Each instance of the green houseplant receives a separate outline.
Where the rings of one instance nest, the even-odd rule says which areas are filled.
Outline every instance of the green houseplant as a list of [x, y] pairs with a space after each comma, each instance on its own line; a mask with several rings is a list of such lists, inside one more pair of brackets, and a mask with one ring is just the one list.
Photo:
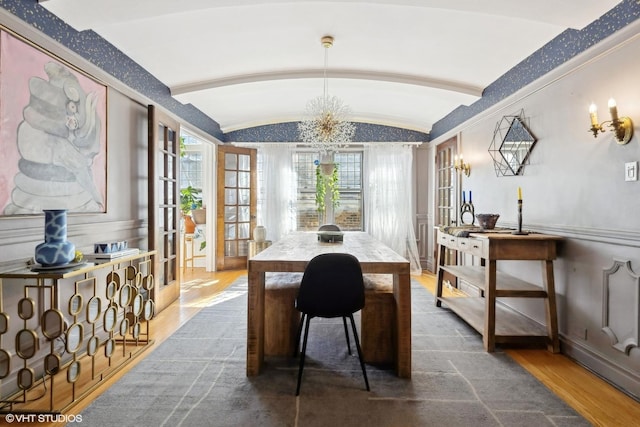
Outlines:
[[321, 168], [321, 163], [316, 166], [316, 200], [317, 211], [322, 214], [325, 210], [325, 200], [328, 189], [330, 193], [333, 207], [336, 208], [339, 204], [339, 200], [340, 196], [338, 188], [338, 165], [333, 163], [333, 169], [330, 175], [323, 175]]
[[184, 215], [189, 215], [192, 210], [202, 208], [202, 203], [201, 190], [200, 190], [189, 185], [189, 186], [180, 190], [180, 206], [181, 210]]
[[[189, 186], [180, 190], [180, 208], [184, 218], [187, 222], [186, 216], [193, 222], [191, 215], [192, 211], [196, 209], [203, 209], [203, 204], [201, 194], [201, 190], [189, 185]], [[200, 251], [206, 247], [206, 240], [200, 244]], [[195, 228], [195, 223], [193, 224], [194, 232], [200, 230]]]

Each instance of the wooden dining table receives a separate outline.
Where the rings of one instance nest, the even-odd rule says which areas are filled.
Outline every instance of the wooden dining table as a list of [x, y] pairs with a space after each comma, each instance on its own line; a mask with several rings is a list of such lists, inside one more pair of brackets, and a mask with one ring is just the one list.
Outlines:
[[403, 378], [411, 378], [411, 312], [410, 267], [409, 261], [381, 242], [364, 232], [345, 232], [342, 242], [329, 243], [321, 242], [315, 232], [295, 232], [288, 235], [248, 260], [248, 311], [246, 376], [254, 376], [260, 374], [264, 361], [265, 329], [265, 272], [304, 272], [309, 261], [315, 256], [326, 253], [348, 253], [354, 255], [359, 261], [364, 274], [389, 274], [393, 276], [393, 294], [395, 302], [395, 321], [389, 328], [394, 328], [394, 354], [396, 375]]

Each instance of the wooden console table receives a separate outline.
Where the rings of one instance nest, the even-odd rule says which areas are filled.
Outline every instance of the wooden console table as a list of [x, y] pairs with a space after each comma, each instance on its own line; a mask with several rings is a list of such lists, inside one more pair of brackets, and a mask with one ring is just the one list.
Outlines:
[[0, 273], [0, 377], [2, 406], [0, 413], [31, 413], [38, 412], [59, 413], [67, 410], [134, 359], [153, 342], [150, 335], [149, 321], [155, 313], [153, 297], [153, 257], [157, 251], [148, 251], [100, 263], [87, 263], [64, 269], [40, 271], [33, 271], [27, 267], [12, 271]]
[[[443, 302], [471, 326], [482, 334], [485, 351], [493, 352], [496, 344], [509, 343], [545, 343], [550, 352], [559, 353], [559, 343], [553, 267], [553, 261], [556, 257], [556, 244], [562, 237], [535, 233], [524, 235], [515, 235], [503, 232], [470, 233], [467, 237], [459, 237], [448, 234], [438, 228], [437, 237], [439, 247], [436, 297], [435, 302], [439, 308]], [[505, 260], [538, 261], [542, 262], [542, 282], [541, 286], [524, 281], [496, 270], [497, 261]], [[546, 329], [536, 322], [496, 302], [498, 298], [510, 298], [544, 298], [546, 317]], [[447, 272], [471, 284], [480, 290], [480, 297], [443, 297], [443, 272]], [[482, 259], [482, 266], [444, 265], [446, 247], [452, 249], [477, 256]]]

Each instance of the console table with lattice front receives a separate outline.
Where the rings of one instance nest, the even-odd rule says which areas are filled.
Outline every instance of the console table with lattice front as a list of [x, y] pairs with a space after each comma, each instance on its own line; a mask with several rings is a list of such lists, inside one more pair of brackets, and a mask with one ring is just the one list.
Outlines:
[[0, 273], [0, 413], [65, 412], [134, 359], [151, 344], [150, 321], [155, 311], [153, 296], [154, 289], [153, 258], [156, 252], [148, 251], [98, 264], [86, 263], [59, 269], [33, 271], [28, 267]]
[[[553, 266], [553, 261], [557, 255], [556, 246], [561, 237], [537, 233], [517, 235], [506, 232], [471, 233], [464, 237], [448, 234], [438, 228], [437, 237], [439, 248], [437, 282], [435, 302], [439, 308], [443, 303], [482, 335], [485, 351], [494, 351], [496, 344], [534, 344], [541, 343], [546, 344], [549, 350], [555, 353], [559, 352], [559, 340]], [[536, 261], [541, 263], [542, 275], [540, 284], [531, 283], [497, 270], [497, 262], [510, 261]], [[541, 324], [519, 313], [499, 301], [510, 298], [538, 298], [544, 301], [546, 325]], [[457, 297], [446, 297], [442, 294], [445, 271], [479, 289], [479, 296]], [[453, 265], [445, 264], [445, 254], [447, 248], [480, 257], [482, 261], [481, 266]]]

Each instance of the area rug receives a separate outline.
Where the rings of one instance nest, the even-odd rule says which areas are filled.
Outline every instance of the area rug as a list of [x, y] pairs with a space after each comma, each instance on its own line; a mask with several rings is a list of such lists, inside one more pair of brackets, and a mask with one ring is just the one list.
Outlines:
[[412, 282], [412, 380], [402, 379], [383, 367], [367, 366], [371, 391], [367, 393], [356, 354], [348, 355], [341, 321], [313, 319], [309, 334], [308, 355], [300, 395], [295, 397], [298, 360], [286, 357], [266, 359], [264, 373], [256, 377], [247, 377], [245, 373], [247, 304], [247, 283], [245, 275], [235, 282], [82, 412], [82, 425], [101, 426], [111, 425], [144, 427], [255, 426], [267, 427], [302, 426], [360, 427], [365, 426], [533, 426], [589, 426], [588, 422], [500, 350], [490, 354], [484, 351], [480, 336], [446, 308], [435, 308], [432, 295], [417, 282]]

